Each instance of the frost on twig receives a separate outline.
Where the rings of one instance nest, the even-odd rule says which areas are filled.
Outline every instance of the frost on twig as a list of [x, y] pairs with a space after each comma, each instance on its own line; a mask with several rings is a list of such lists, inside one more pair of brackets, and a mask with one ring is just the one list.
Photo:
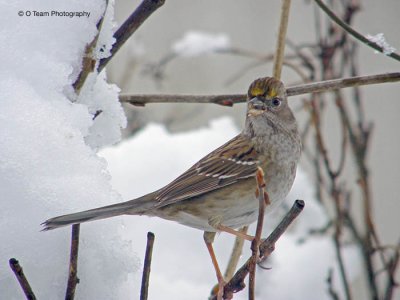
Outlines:
[[[392, 47], [386, 40], [383, 33], [379, 33], [375, 35], [373, 35], [367, 34], [366, 38], [371, 42], [375, 43], [376, 44], [382, 48], [382, 50], [383, 54], [388, 55], [395, 52], [396, 50], [396, 48]], [[379, 53], [379, 51], [374, 51], [377, 53]]]

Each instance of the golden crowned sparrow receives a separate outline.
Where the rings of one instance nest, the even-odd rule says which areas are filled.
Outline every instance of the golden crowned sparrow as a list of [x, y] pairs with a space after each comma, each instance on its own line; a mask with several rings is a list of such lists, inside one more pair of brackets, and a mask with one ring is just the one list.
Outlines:
[[265, 175], [266, 189], [271, 203], [265, 210], [269, 211], [284, 199], [291, 187], [295, 178], [296, 168], [301, 152], [301, 144], [296, 121], [292, 112], [288, 106], [286, 92], [284, 86], [280, 81], [270, 77], [256, 79], [249, 87], [245, 127], [241, 133], [203, 158], [171, 183], [156, 191], [136, 199], [125, 202], [49, 219], [43, 223], [46, 230], [52, 229], [71, 224], [79, 223], [121, 215], [140, 215], [155, 216], [170, 220], [205, 231], [205, 240], [213, 260], [219, 282], [223, 281], [221, 273], [217, 266], [211, 244], [216, 231], [225, 231], [235, 234], [235, 228], [250, 224], [257, 219], [259, 203], [254, 194], [256, 186], [255, 175], [258, 166], [262, 168]]

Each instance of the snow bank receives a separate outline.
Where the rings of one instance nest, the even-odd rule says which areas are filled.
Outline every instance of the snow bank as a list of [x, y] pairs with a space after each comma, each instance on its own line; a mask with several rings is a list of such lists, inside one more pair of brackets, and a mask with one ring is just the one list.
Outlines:
[[[104, 1], [78, 1], [58, 2], [41, 0], [37, 1], [15, 1], [3, 3], [0, 30], [0, 55], [1, 59], [0, 82], [1, 107], [0, 114], [0, 193], [2, 197], [0, 204], [0, 299], [22, 299], [22, 292], [8, 265], [8, 259], [14, 257], [19, 260], [35, 292], [39, 299], [60, 299], [64, 295], [68, 264], [70, 229], [44, 233], [40, 232], [40, 223], [51, 216], [97, 205], [120, 201], [120, 196], [112, 188], [104, 159], [98, 157], [94, 149], [119, 140], [121, 127], [126, 120], [117, 99], [118, 89], [106, 83], [104, 75], [90, 77], [80, 96], [76, 97], [71, 86], [80, 71], [82, 57], [86, 44], [92, 40], [96, 33], [96, 24], [105, 9]], [[127, 272], [135, 270], [136, 262], [128, 241], [123, 240], [114, 230], [100, 224], [98, 228], [83, 229], [80, 265], [80, 276], [85, 276], [85, 284], [79, 287], [80, 299], [89, 299], [90, 291], [95, 290], [106, 299], [117, 299]], [[104, 45], [104, 50], [96, 49], [96, 56], [105, 55], [112, 42], [112, 19], [113, 11], [112, 5], [104, 23], [104, 30], [99, 39], [99, 45]], [[90, 17], [47, 16], [46, 11], [83, 11], [90, 12]], [[104, 112], [93, 122], [93, 113], [100, 109]], [[104, 246], [110, 242], [118, 246], [106, 250]], [[102, 276], [107, 273], [115, 274], [108, 281]], [[93, 257], [90, 261], [82, 257]], [[101, 234], [93, 234], [100, 229]]]

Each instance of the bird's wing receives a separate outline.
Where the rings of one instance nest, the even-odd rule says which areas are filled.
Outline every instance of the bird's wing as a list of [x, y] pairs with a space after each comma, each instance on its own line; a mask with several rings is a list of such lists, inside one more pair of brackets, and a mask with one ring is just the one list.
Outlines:
[[258, 166], [257, 153], [251, 141], [246, 137], [239, 135], [206, 156], [169, 184], [157, 191], [155, 198], [157, 201], [156, 208], [171, 204], [221, 188], [234, 183], [240, 180], [254, 176]]

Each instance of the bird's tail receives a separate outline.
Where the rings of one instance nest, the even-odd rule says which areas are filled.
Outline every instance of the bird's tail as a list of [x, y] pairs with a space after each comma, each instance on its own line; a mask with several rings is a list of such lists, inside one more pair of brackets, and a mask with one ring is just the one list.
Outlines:
[[69, 225], [113, 217], [126, 214], [136, 215], [145, 214], [149, 211], [154, 204], [153, 199], [153, 193], [151, 193], [139, 198], [125, 202], [115, 204], [75, 213], [60, 216], [49, 219], [42, 223], [44, 227], [44, 231], [50, 230]]

